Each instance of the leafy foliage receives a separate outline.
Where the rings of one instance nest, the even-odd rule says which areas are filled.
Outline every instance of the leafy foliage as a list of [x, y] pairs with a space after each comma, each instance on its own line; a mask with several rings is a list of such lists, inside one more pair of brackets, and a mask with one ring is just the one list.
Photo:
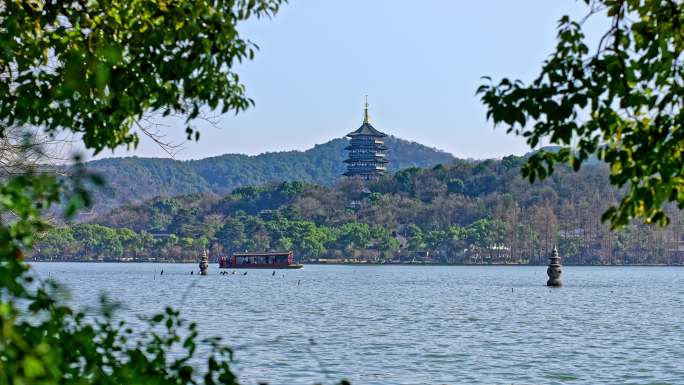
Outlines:
[[237, 74], [231, 71], [233, 64], [253, 57], [255, 46], [239, 36], [236, 25], [252, 16], [271, 16], [278, 10], [281, 0], [195, 1], [127, 1], [110, 0], [80, 3], [25, 1], [3, 3], [0, 32], [0, 70], [3, 76], [0, 88], [0, 127], [30, 125], [43, 127], [49, 132], [67, 130], [79, 133], [86, 147], [97, 152], [124, 144], [130, 146], [138, 143], [138, 135], [131, 131], [147, 113], [158, 112], [163, 115], [182, 114], [187, 116], [187, 131], [189, 138], [194, 132], [190, 122], [198, 116], [203, 106], [238, 112], [247, 108], [252, 103], [245, 96]]
[[[238, 23], [254, 16], [271, 16], [278, 10], [281, 0], [195, 1], [128, 1], [48, 2], [19, 0], [0, 4], [0, 137], [12, 129], [29, 126], [52, 136], [64, 131], [78, 134], [86, 148], [95, 152], [122, 145], [133, 146], [139, 141], [135, 129], [145, 130], [140, 121], [148, 114], [185, 114], [188, 133], [198, 137], [190, 125], [203, 105], [227, 111], [240, 111], [251, 105], [237, 76], [231, 69], [236, 62], [253, 57], [255, 46], [240, 37], [236, 29]], [[134, 330], [113, 318], [114, 304], [103, 299], [100, 317], [92, 317], [73, 310], [62, 303], [59, 286], [52, 282], [43, 282], [31, 272], [23, 257], [34, 245], [36, 235], [50, 225], [44, 215], [55, 204], [62, 203], [68, 216], [91, 203], [85, 187], [102, 182], [81, 169], [71, 170], [75, 175], [58, 179], [55, 175], [14, 167], [0, 174], [0, 383], [16, 385], [47, 384], [235, 384], [237, 380], [230, 369], [231, 352], [216, 339], [199, 339], [195, 325], [182, 320], [175, 310], [169, 309], [148, 319], [146, 329]], [[125, 240], [122, 244], [110, 243], [105, 246], [115, 252], [128, 245]], [[133, 236], [131, 231], [114, 231], [122, 239]], [[94, 235], [85, 231], [71, 236], [90, 238]], [[16, 152], [8, 158], [19, 158], [24, 154]]]
[[[46, 228], [48, 223], [42, 216], [43, 211], [62, 197], [62, 183], [47, 175], [28, 173], [10, 180], [0, 188], [0, 204], [3, 212], [13, 212], [13, 220], [5, 221], [0, 229], [0, 286], [2, 297], [0, 304], [0, 384], [90, 384], [98, 383], [195, 384], [202, 375], [206, 383], [234, 384], [236, 380], [229, 367], [231, 352], [215, 339], [199, 340], [195, 325], [181, 320], [178, 313], [171, 309], [150, 319], [149, 329], [136, 333], [122, 322], [115, 322], [112, 317], [114, 308], [111, 302], [102, 300], [102, 317], [88, 320], [83, 313], [74, 311], [58, 301], [59, 287], [56, 283], [38, 281], [24, 261], [24, 250], [31, 248], [36, 232]], [[208, 347], [206, 371], [199, 372], [191, 364], [198, 344]], [[71, 189], [70, 199], [83, 203], [80, 189]]]
[[654, 0], [583, 0], [591, 9], [591, 15], [603, 15], [610, 19], [610, 27], [594, 52], [586, 45], [582, 25], [566, 16], [559, 21], [556, 50], [544, 64], [539, 75], [531, 84], [503, 79], [497, 84], [485, 84], [478, 90], [488, 110], [487, 116], [497, 124], [505, 125], [508, 131], [526, 137], [531, 147], [536, 147], [543, 139], [563, 147], [557, 153], [539, 152], [530, 157], [522, 172], [532, 181], [545, 178], [553, 172], [555, 164], [567, 162], [576, 170], [594, 154], [610, 166], [610, 182], [618, 187], [627, 186], [627, 192], [618, 204], [607, 209], [602, 217], [614, 227], [625, 226], [632, 218], [642, 218], [648, 223], [666, 224], [669, 220], [663, 208], [667, 202], [675, 202], [684, 209], [684, 136], [682, 111], [684, 75], [681, 58], [684, 41], [684, 6], [681, 2]]

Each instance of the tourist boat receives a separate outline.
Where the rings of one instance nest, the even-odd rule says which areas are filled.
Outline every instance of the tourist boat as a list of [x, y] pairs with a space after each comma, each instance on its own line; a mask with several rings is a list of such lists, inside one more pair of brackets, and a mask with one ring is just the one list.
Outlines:
[[247, 252], [241, 253], [235, 253], [230, 257], [223, 256], [219, 258], [219, 268], [227, 268], [234, 269], [241, 268], [264, 269], [298, 269], [304, 266], [301, 264], [297, 264], [293, 262], [293, 251], [286, 251], [284, 252], [273, 252], [251, 253]]

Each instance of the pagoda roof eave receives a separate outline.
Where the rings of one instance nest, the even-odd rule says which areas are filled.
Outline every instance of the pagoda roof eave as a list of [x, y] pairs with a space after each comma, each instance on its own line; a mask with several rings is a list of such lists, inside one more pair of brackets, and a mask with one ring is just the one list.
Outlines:
[[387, 150], [387, 147], [383, 145], [379, 145], [375, 144], [377, 145], [365, 146], [352, 145], [345, 147], [345, 150], [349, 150], [362, 148], [367, 149], [380, 150], [382, 151]]
[[349, 137], [362, 136], [385, 137], [388, 136], [381, 132], [376, 129], [369, 123], [364, 122], [358, 129], [346, 135]]
[[344, 163], [363, 162], [370, 162], [375, 163], [386, 164], [390, 162], [386, 159], [380, 158], [380, 159], [373, 157], [375, 158], [350, 158], [343, 161]]

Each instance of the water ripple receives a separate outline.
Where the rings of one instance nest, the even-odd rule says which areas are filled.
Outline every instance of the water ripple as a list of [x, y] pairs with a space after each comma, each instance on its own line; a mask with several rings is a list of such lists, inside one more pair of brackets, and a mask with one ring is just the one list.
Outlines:
[[272, 276], [270, 271], [250, 271], [248, 275], [220, 276], [214, 267], [208, 277], [189, 276], [194, 265], [35, 263], [38, 272], [57, 278], [72, 290], [72, 301], [80, 307], [93, 306], [102, 290], [126, 304], [123, 316], [135, 322], [138, 315], [149, 314], [168, 305], [182, 308], [184, 316], [199, 323], [204, 335], [222, 335], [236, 350], [235, 369], [245, 383], [297, 384], [332, 383], [344, 377], [356, 384], [652, 384], [684, 384], [684, 337], [682, 324], [684, 268], [635, 267], [613, 268], [565, 267], [564, 276], [565, 286], [557, 290], [544, 287], [545, 267], [481, 267], [313, 266]]

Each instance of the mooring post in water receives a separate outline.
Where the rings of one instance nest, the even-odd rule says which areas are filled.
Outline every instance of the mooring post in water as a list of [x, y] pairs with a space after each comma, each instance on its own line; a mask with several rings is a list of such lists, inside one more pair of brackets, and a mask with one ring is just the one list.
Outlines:
[[208, 274], [209, 260], [206, 249], [204, 249], [203, 254], [200, 259], [199, 267], [200, 269], [200, 274], [202, 275], [206, 275]]
[[547, 274], [549, 278], [547, 282], [547, 286], [554, 287], [558, 287], [562, 285], [560, 278], [562, 270], [561, 271], [560, 257], [556, 246], [554, 246], [551, 257], [549, 259], [549, 265], [547, 270]]

